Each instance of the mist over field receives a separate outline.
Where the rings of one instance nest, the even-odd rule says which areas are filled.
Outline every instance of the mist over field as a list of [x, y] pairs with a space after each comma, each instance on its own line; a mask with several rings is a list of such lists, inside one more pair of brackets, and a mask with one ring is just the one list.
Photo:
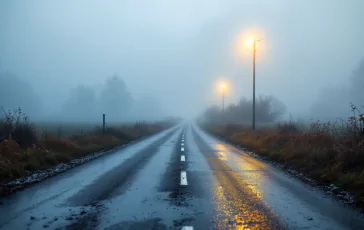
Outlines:
[[257, 47], [256, 92], [258, 96], [274, 98], [281, 112], [274, 120], [289, 119], [289, 113], [296, 119], [332, 119], [350, 116], [350, 101], [359, 107], [362, 103], [364, 80], [364, 47], [360, 45], [364, 38], [362, 27], [364, 2], [357, 0], [290, 1], [286, 0], [268, 1], [164, 1], [60, 1], [54, 2], [13, 0], [0, 2], [0, 104], [5, 110], [20, 107], [34, 119], [60, 121], [100, 121], [102, 113], [106, 113], [109, 120], [120, 121], [153, 120], [173, 116], [195, 119], [209, 107], [221, 108], [221, 91], [217, 90], [219, 82], [226, 82], [225, 102], [227, 107], [251, 100], [252, 96], [252, 47], [246, 46], [244, 41], [250, 36], [261, 39]]
[[364, 229], [364, 0], [57, 0], [0, 0], [0, 230], [12, 229], [150, 229]]

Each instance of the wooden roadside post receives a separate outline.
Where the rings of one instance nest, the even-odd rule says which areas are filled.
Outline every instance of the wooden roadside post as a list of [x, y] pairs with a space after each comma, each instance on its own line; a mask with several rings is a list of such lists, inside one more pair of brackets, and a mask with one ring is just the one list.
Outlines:
[[103, 114], [103, 133], [105, 133], [105, 114]]

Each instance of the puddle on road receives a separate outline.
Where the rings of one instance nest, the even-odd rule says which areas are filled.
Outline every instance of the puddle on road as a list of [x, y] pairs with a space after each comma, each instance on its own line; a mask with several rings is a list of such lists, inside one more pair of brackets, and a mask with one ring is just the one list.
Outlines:
[[16, 217], [17, 221], [11, 221], [7, 224], [2, 227], [2, 229], [50, 229], [62, 229], [67, 226], [71, 224], [79, 221], [82, 217], [94, 212], [94, 209], [91, 207], [60, 207], [53, 204], [47, 203], [36, 209], [31, 210], [27, 212], [24, 212]]
[[[139, 197], [128, 194], [132, 196], [124, 195], [123, 197], [119, 197], [103, 204], [107, 210], [103, 213], [101, 218], [103, 221], [99, 224], [98, 228], [108, 228], [114, 226], [119, 226], [124, 223], [127, 227], [131, 224], [143, 224], [147, 220], [157, 220], [162, 224], [169, 227], [175, 227], [177, 222], [183, 220], [183, 219], [192, 221], [197, 214], [191, 207], [171, 205], [171, 198], [169, 197], [170, 193], [164, 192], [157, 192], [150, 196]], [[185, 220], [182, 224], [187, 224]]]

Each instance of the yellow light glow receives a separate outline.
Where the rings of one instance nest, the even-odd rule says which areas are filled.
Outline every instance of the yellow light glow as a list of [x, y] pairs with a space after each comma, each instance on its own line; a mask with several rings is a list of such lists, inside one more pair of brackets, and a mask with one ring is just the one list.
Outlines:
[[267, 37], [267, 34], [260, 28], [255, 27], [252, 27], [248, 28], [242, 28], [242, 31], [236, 35], [233, 48], [233, 53], [234, 51], [235, 56], [239, 62], [243, 61], [247, 61], [251, 60], [251, 57], [254, 44], [254, 40], [256, 43], [257, 49], [259, 49], [259, 53], [258, 58], [262, 59], [265, 54], [267, 44], [264, 42], [259, 42], [263, 39]]
[[246, 40], [246, 44], [250, 46], [254, 44], [254, 39], [253, 38], [249, 38]]
[[221, 93], [225, 92], [230, 89], [229, 86], [225, 80], [221, 80], [217, 82], [216, 87], [217, 92]]

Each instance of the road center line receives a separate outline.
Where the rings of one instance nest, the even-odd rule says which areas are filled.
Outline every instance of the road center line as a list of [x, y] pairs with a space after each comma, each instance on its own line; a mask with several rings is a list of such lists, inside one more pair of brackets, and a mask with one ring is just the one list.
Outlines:
[[187, 176], [186, 171], [181, 171], [181, 179], [180, 184], [183, 185], [188, 185], [187, 180]]
[[184, 226], [180, 229], [183, 230], [194, 230], [193, 226]]
[[184, 151], [184, 147], [181, 147], [181, 151]]
[[183, 161], [185, 161], [185, 156], [183, 155], [181, 155], [181, 161], [185, 162]]
[[181, 146], [184, 146], [184, 143], [181, 143]]

